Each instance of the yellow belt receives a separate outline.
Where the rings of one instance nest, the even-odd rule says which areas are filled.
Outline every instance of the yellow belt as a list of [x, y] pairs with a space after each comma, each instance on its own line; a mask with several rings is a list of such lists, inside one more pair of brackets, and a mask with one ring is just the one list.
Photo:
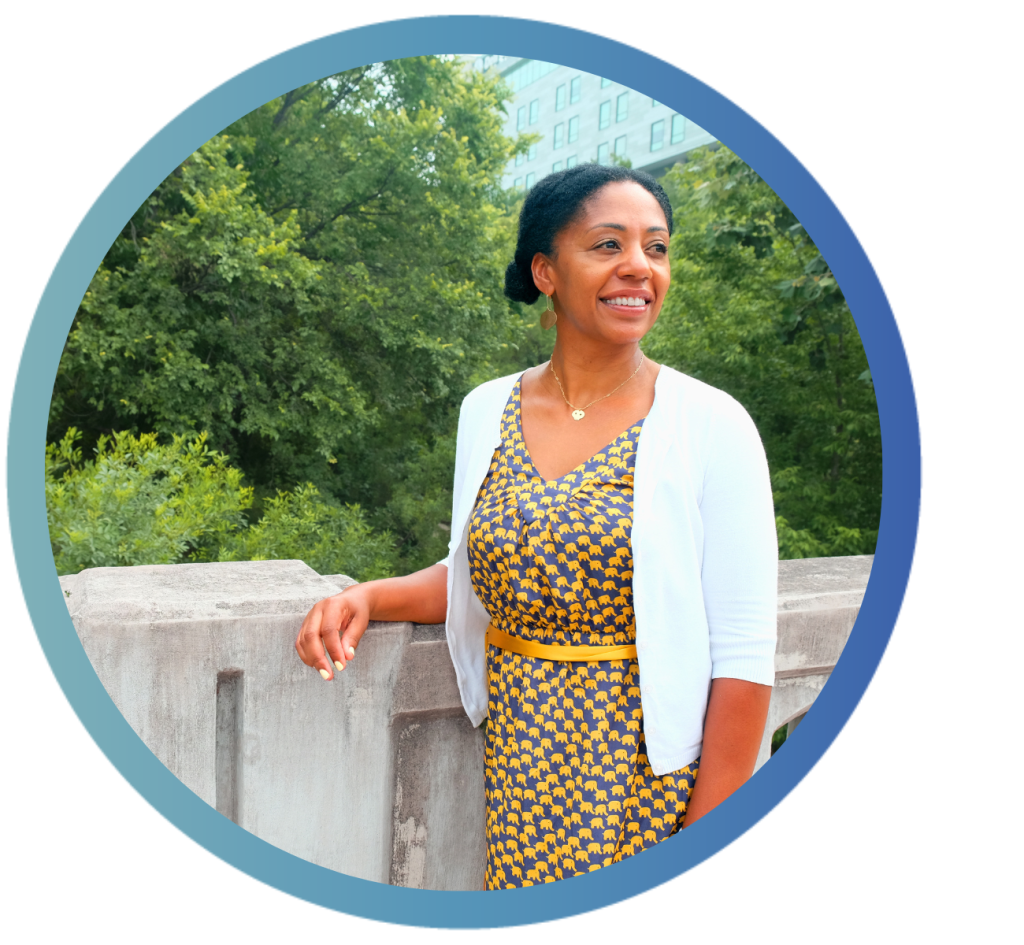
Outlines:
[[487, 628], [485, 639], [487, 643], [512, 652], [551, 661], [593, 661], [634, 659], [638, 653], [634, 644], [597, 646], [566, 646], [542, 644], [513, 636], [501, 630], [492, 623]]

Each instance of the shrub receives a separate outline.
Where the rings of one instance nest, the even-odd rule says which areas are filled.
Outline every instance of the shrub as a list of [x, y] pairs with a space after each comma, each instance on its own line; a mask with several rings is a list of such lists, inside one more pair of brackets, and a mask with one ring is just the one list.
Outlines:
[[135, 435], [123, 431], [99, 438], [94, 459], [83, 461], [79, 431], [72, 426], [58, 443], [47, 445], [45, 463], [47, 514], [51, 544], [58, 573], [74, 573], [88, 567], [175, 563], [189, 558], [202, 560], [228, 536], [246, 525], [244, 511], [252, 504], [252, 488], [241, 485], [242, 473], [228, 464], [227, 457], [206, 447], [206, 433], [194, 437], [174, 436], [170, 444], [160, 445], [154, 432]]
[[93, 567], [180, 563], [185, 561], [301, 559], [320, 574], [345, 573], [361, 581], [395, 574], [398, 553], [390, 531], [374, 532], [358, 505], [342, 506], [323, 498], [315, 486], [308, 483], [266, 500], [261, 520], [250, 526], [244, 513], [253, 503], [253, 488], [241, 484], [243, 473], [229, 464], [227, 457], [206, 447], [206, 433], [194, 437], [174, 436], [170, 444], [160, 444], [155, 433], [116, 432], [99, 438], [95, 459], [83, 462], [79, 431], [72, 426], [60, 441], [46, 446], [46, 500], [51, 545], [58, 573], [67, 574]]
[[362, 509], [357, 505], [341, 506], [325, 501], [316, 487], [308, 483], [290, 492], [281, 492], [265, 501], [265, 512], [259, 522], [227, 539], [218, 553], [218, 561], [283, 559], [300, 559], [320, 574], [344, 573], [361, 581], [391, 576], [395, 573], [397, 553], [391, 534], [387, 531], [376, 533], [367, 523]]

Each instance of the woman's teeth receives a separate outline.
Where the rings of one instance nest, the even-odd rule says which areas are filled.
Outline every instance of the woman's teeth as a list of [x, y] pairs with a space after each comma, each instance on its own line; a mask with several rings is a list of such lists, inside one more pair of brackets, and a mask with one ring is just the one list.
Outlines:
[[642, 298], [626, 297], [610, 299], [605, 300], [607, 304], [627, 306], [642, 307], [647, 304], [647, 300]]

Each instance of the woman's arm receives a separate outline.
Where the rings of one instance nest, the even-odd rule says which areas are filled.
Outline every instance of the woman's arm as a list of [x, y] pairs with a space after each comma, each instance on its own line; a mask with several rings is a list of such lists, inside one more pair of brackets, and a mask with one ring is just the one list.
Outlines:
[[712, 681], [704, 729], [704, 737], [698, 773], [683, 824], [685, 829], [724, 800], [748, 780], [753, 771], [765, 726], [772, 687], [739, 679], [720, 677]]
[[693, 824], [745, 783], [753, 771], [765, 726], [775, 672], [778, 553], [772, 492], [765, 453], [756, 427], [742, 405], [720, 394], [712, 416], [700, 508], [704, 530], [701, 580], [708, 623], [712, 680], [704, 722], [699, 771], [683, 825]]
[[303, 662], [319, 671], [324, 680], [332, 680], [335, 669], [341, 671], [354, 656], [356, 648], [370, 620], [403, 621], [432, 624], [445, 622], [447, 606], [447, 567], [440, 563], [404, 577], [385, 579], [354, 585], [341, 593], [318, 602], [309, 612], [303, 622], [296, 641], [296, 649]]

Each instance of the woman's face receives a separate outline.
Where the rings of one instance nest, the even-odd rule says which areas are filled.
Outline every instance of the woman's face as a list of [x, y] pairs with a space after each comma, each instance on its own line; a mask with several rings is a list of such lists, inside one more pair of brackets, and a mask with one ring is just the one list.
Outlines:
[[618, 344], [638, 341], [656, 321], [670, 283], [667, 223], [660, 204], [646, 189], [630, 180], [606, 184], [589, 198], [578, 217], [557, 235], [551, 258], [538, 253], [533, 262], [534, 283], [548, 296], [553, 292], [560, 330], [575, 331], [592, 338]]

